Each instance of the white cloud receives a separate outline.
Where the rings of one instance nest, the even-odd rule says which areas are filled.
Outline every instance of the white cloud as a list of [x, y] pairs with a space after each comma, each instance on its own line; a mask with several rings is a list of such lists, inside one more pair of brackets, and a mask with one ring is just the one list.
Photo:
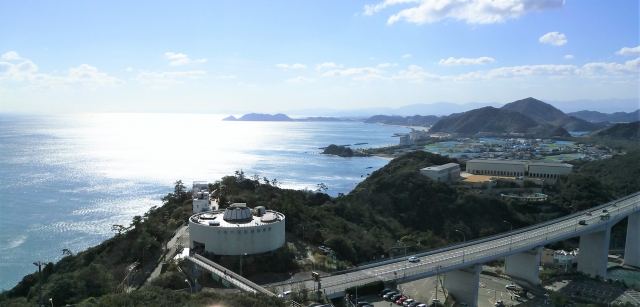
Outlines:
[[127, 67], [125, 70], [129, 72], [133, 71], [133, 68], [131, 67]]
[[23, 59], [18, 55], [18, 53], [14, 51], [10, 51], [5, 53], [4, 53], [1, 58], [5, 60], [19, 60]]
[[345, 76], [354, 75], [375, 74], [379, 74], [382, 72], [381, 71], [375, 68], [371, 67], [365, 67], [361, 68], [350, 68], [342, 70], [330, 70], [323, 74], [325, 76]]
[[468, 23], [473, 24], [488, 24], [504, 22], [506, 20], [520, 17], [532, 11], [540, 11], [561, 8], [564, 6], [564, 0], [447, 0], [384, 0], [383, 2], [372, 5], [365, 5], [364, 10], [364, 15], [371, 15], [374, 13], [393, 5], [401, 4], [414, 3], [412, 7], [400, 10], [397, 14], [391, 15], [387, 21], [389, 25], [403, 19], [411, 23], [420, 24], [436, 22], [447, 18], [459, 20], [464, 20]]
[[616, 52], [616, 54], [621, 55], [633, 56], [636, 55], [640, 54], [640, 46], [636, 46], [638, 47], [629, 48], [631, 47], [624, 47], [620, 50]]
[[229, 75], [225, 76], [221, 75], [222, 76], [218, 76], [218, 78], [223, 79], [234, 79], [238, 77], [234, 75]]
[[297, 69], [306, 68], [307, 66], [303, 64], [299, 63], [297, 63], [290, 65], [286, 63], [280, 63], [276, 65], [276, 66], [280, 68], [290, 68]]
[[583, 66], [583, 68], [587, 74], [593, 75], [614, 74], [638, 74], [640, 71], [640, 58], [636, 58], [636, 59], [624, 62], [626, 64], [610, 63], [598, 62], [588, 63]]
[[573, 55], [569, 54], [567, 55], [566, 55], [562, 58], [565, 59], [572, 59], [575, 57]]
[[438, 81], [442, 79], [442, 77], [436, 75], [431, 73], [425, 72], [422, 67], [415, 65], [410, 65], [408, 70], [401, 70], [395, 75], [390, 78], [393, 80], [409, 80], [414, 82], [433, 81]]
[[413, 56], [410, 54], [406, 54], [401, 56], [403, 57], [401, 58], [409, 58]]
[[377, 68], [381, 68], [388, 67], [396, 66], [399, 64], [395, 63], [381, 63], [377, 65]]
[[25, 87], [29, 89], [46, 87], [51, 88], [61, 88], [68, 87], [75, 84], [86, 86], [117, 86], [125, 83], [123, 80], [110, 76], [106, 73], [98, 71], [96, 67], [86, 64], [82, 64], [77, 67], [71, 68], [61, 76], [57, 75], [37, 73], [38, 69], [37, 65], [30, 60], [21, 58], [14, 52], [3, 54], [3, 58], [15, 60], [20, 58], [21, 62], [15, 64], [7, 62], [0, 62], [0, 82], [24, 82], [29, 84]]
[[154, 72], [146, 71], [140, 72], [134, 80], [138, 81], [142, 83], [154, 83], [177, 84], [184, 83], [184, 79], [197, 79], [201, 77], [207, 73], [202, 70], [197, 70], [195, 71], [187, 71], [165, 72]]
[[451, 57], [447, 59], [442, 59], [439, 61], [439, 65], [446, 66], [472, 65], [484, 65], [494, 63], [495, 61], [494, 59], [490, 57], [468, 58], [462, 58], [456, 59], [452, 57]]
[[316, 69], [319, 70], [323, 69], [324, 68], [340, 68], [343, 66], [341, 65], [337, 65], [333, 62], [324, 62], [326, 63], [318, 64], [316, 65]]
[[288, 82], [295, 83], [308, 82], [312, 82], [317, 80], [313, 78], [302, 77], [304, 76], [298, 76], [300, 77], [292, 78], [285, 81]]
[[566, 37], [565, 35], [558, 32], [550, 32], [546, 34], [539, 38], [539, 42], [545, 44], [550, 44], [554, 46], [559, 46], [563, 45], [567, 43]]
[[207, 59], [203, 59], [191, 60], [188, 55], [182, 53], [166, 52], [165, 54], [165, 58], [172, 60], [174, 60], [169, 63], [169, 65], [173, 66], [177, 66], [184, 65], [191, 63], [203, 63], [207, 61]]

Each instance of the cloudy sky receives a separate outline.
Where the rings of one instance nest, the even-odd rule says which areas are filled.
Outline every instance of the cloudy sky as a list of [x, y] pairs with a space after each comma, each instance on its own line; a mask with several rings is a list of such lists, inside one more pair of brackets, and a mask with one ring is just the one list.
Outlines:
[[455, 102], [508, 102], [530, 96], [555, 101], [583, 99], [639, 98], [639, 2], [635, 0], [400, 0], [274, 1], [13, 1], [0, 1], [0, 112], [214, 112], [218, 110], [247, 110], [263, 112], [309, 108], [348, 109], [370, 107], [396, 107], [416, 103]]

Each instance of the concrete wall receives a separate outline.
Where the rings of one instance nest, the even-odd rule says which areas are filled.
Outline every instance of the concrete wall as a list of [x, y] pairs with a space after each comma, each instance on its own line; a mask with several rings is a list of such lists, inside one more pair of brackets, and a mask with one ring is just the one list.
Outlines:
[[218, 255], [238, 255], [246, 253], [251, 254], [263, 253], [274, 250], [285, 244], [285, 219], [276, 222], [257, 226], [254, 224], [243, 224], [242, 227], [225, 227], [204, 225], [192, 222], [190, 218], [189, 227], [189, 233], [190, 247], [194, 248], [194, 242], [205, 244], [205, 251], [212, 252]]
[[637, 212], [628, 216], [628, 221], [626, 243], [624, 260], [624, 264], [640, 268], [640, 212]]
[[604, 225], [605, 229], [580, 236], [579, 252], [578, 259], [578, 271], [588, 274], [594, 277], [597, 275], [606, 279], [607, 273], [607, 264], [610, 239], [610, 231], [611, 229], [609, 225]]
[[563, 164], [541, 163], [531, 163], [529, 166], [529, 176], [533, 177], [546, 178], [557, 178], [561, 175], [566, 174], [570, 174], [572, 171], [572, 166], [569, 164]]
[[470, 268], [453, 271], [451, 271], [444, 273], [444, 287], [446, 291], [455, 296], [458, 303], [462, 302], [466, 303], [471, 307], [478, 307], [478, 296], [479, 276], [483, 266], [479, 264]]
[[537, 285], [540, 283], [538, 275], [541, 256], [543, 247], [537, 247], [535, 249], [512, 255], [506, 257], [505, 269], [505, 273], [510, 276], [513, 277], [528, 281], [531, 285]]

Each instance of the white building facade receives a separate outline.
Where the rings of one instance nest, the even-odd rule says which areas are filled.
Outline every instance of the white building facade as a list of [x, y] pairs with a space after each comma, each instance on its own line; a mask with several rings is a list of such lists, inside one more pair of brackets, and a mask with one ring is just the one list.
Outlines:
[[193, 181], [192, 197], [193, 201], [192, 205], [193, 213], [196, 213], [211, 210], [211, 203], [208, 183], [205, 181]]
[[420, 169], [420, 173], [425, 176], [436, 182], [445, 182], [447, 183], [457, 181], [460, 177], [460, 165], [456, 163], [449, 163], [442, 165], [436, 166], [432, 166]]
[[243, 204], [233, 204], [228, 209], [197, 213], [189, 218], [189, 240], [191, 249], [199, 249], [219, 255], [236, 255], [265, 253], [277, 249], [285, 244], [285, 216], [281, 213], [270, 210], [266, 210], [262, 207], [256, 207], [254, 211]]

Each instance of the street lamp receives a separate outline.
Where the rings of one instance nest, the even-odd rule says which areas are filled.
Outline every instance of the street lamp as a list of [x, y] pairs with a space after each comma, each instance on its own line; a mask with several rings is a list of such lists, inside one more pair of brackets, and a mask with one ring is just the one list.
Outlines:
[[246, 257], [247, 253], [243, 253], [245, 254], [240, 254], [240, 276], [242, 276], [242, 256], [245, 255]]
[[438, 287], [439, 281], [439, 275], [438, 270], [443, 267], [441, 266], [443, 265], [439, 265], [435, 267], [436, 271], [436, 286], [435, 299], [437, 300]]
[[189, 285], [190, 293], [193, 293], [193, 290], [191, 284], [188, 279], [185, 279], [185, 283], [186, 281]]
[[49, 300], [51, 304], [52, 307], [53, 307], [53, 305], [52, 298], [49, 299]]
[[41, 269], [43, 262], [39, 260], [39, 261], [32, 263], [37, 266], [38, 266], [39, 270], [39, 306], [41, 306], [43, 305], [42, 286], [42, 278]]
[[[466, 241], [466, 237], [464, 233], [458, 230], [454, 230], [457, 232], [461, 233], [463, 236], [463, 245]], [[464, 262], [465, 250], [463, 247], [462, 256], [462, 262]]]

